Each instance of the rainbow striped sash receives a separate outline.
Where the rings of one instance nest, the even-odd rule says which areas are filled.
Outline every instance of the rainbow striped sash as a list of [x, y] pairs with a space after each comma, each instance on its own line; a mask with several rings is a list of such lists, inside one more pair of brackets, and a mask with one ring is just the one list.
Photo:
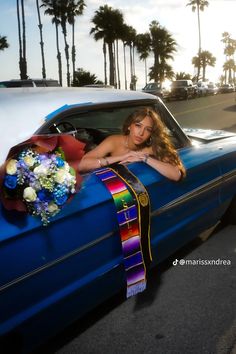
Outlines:
[[96, 174], [105, 185], [112, 195], [116, 208], [124, 260], [124, 266], [126, 274], [127, 288], [127, 298], [143, 291], [146, 287], [146, 267], [145, 263], [149, 264], [151, 260], [150, 241], [149, 233], [150, 229], [149, 215], [150, 215], [148, 195], [144, 187], [138, 179], [123, 165], [113, 165], [113, 166], [96, 171]]

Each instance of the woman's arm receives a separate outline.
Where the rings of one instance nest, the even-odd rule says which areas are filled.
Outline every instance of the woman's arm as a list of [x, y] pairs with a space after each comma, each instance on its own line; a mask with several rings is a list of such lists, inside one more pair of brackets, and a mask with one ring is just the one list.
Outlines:
[[179, 168], [179, 166], [171, 164], [172, 163], [161, 161], [153, 157], [146, 153], [142, 152], [134, 152], [121, 161], [121, 163], [126, 163], [138, 161], [142, 161], [144, 162], [153, 168], [161, 174], [166, 177], [170, 179], [175, 181], [179, 181], [182, 177], [181, 172]]
[[109, 156], [108, 155], [112, 154], [116, 149], [117, 145], [121, 144], [120, 143], [120, 137], [118, 136], [110, 136], [104, 140], [94, 149], [84, 155], [80, 162], [78, 167], [80, 172], [86, 172], [103, 167], [107, 166], [111, 164], [119, 162], [123, 159], [127, 158], [128, 154]]

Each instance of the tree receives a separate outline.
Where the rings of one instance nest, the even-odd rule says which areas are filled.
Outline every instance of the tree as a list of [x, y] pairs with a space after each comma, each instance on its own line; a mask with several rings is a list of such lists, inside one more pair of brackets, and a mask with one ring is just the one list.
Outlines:
[[3, 50], [8, 48], [9, 46], [8, 42], [7, 41], [7, 37], [5, 36], [1, 36], [0, 34], [0, 51], [4, 51]]
[[[115, 66], [114, 47], [114, 43], [118, 36], [118, 29], [122, 28], [124, 22], [122, 13], [118, 10], [114, 9], [108, 5], [104, 5], [99, 7], [91, 21], [94, 25], [90, 31], [96, 41], [103, 39], [103, 43], [104, 63], [105, 61], [105, 56], [106, 50], [104, 49], [107, 44], [108, 49], [109, 61], [109, 81], [110, 85], [115, 85]], [[104, 72], [105, 78], [106, 83], [106, 72]]]
[[83, 0], [69, 0], [68, 9], [68, 22], [72, 27], [72, 48], [71, 55], [72, 53], [72, 58], [73, 82], [75, 78], [75, 60], [76, 56], [75, 41], [75, 18], [82, 15], [85, 7], [86, 6]]
[[[198, 51], [198, 55], [200, 58], [201, 52], [201, 35], [200, 18], [200, 11], [204, 11], [204, 8], [208, 6], [209, 4], [209, 2], [205, 0], [190, 0], [188, 4], [185, 6], [192, 6], [192, 10], [194, 13], [197, 9], [198, 27], [199, 47]], [[199, 79], [200, 69], [199, 65], [197, 68], [198, 72], [197, 73], [197, 80]]]
[[130, 88], [131, 90], [135, 90], [136, 88], [137, 76], [136, 78], [135, 72], [134, 53], [134, 49], [136, 38], [136, 31], [132, 26], [128, 26], [126, 27], [125, 38], [125, 46], [126, 44], [129, 48], [130, 58]]
[[22, 1], [20, 3], [19, 0], [16, 1], [17, 9], [17, 13], [18, 31], [19, 51], [19, 58], [20, 78], [23, 79], [28, 79], [27, 72], [26, 49], [26, 36], [25, 19], [24, 4], [24, 0], [20, 0]]
[[150, 53], [151, 47], [151, 38], [149, 33], [147, 32], [145, 33], [136, 35], [136, 45], [137, 51], [139, 54], [139, 59], [144, 61], [145, 69], [145, 86], [147, 83], [147, 59]]
[[66, 61], [67, 73], [67, 85], [69, 88], [70, 84], [70, 64], [69, 45], [67, 39], [67, 26], [69, 1], [71, 0], [56, 0], [58, 5], [59, 15], [60, 23], [62, 30], [64, 41], [64, 48]]
[[192, 78], [190, 74], [183, 72], [179, 72], [178, 74], [177, 72], [175, 76], [176, 80], [191, 80]]
[[44, 49], [43, 34], [42, 30], [43, 26], [41, 20], [40, 9], [39, 5], [39, 1], [37, 0], [36, 1], [36, 5], [37, 9], [38, 19], [39, 24], [38, 24], [40, 35], [40, 44], [41, 48], [42, 66], [42, 78], [46, 78], [45, 58], [44, 53]]
[[[231, 84], [235, 81], [234, 80], [232, 77], [232, 72], [235, 73], [236, 69], [236, 65], [234, 59], [230, 59], [224, 63], [223, 68], [223, 69], [225, 73], [225, 78], [227, 78], [227, 71], [228, 73], [228, 83]], [[224, 81], [227, 82], [227, 80]]]
[[[216, 58], [208, 51], [202, 51], [200, 56], [197, 56], [192, 59], [192, 64], [200, 69], [202, 68], [203, 72], [202, 76], [202, 80], [205, 81], [206, 77], [206, 67], [209, 66], [215, 66]], [[199, 80], [199, 77], [198, 78]]]
[[60, 48], [59, 43], [59, 30], [58, 32], [60, 22], [59, 15], [59, 10], [58, 1], [56, 0], [41, 0], [42, 4], [41, 6], [46, 8], [47, 9], [43, 12], [47, 15], [51, 16], [52, 18], [52, 25], [53, 23], [55, 25], [56, 37], [57, 61], [58, 59], [58, 70], [59, 82], [62, 87], [63, 82], [62, 79], [62, 64]]
[[[222, 35], [222, 42], [225, 44], [224, 53], [226, 56], [226, 60], [223, 66], [223, 69], [225, 73], [225, 79], [224, 81], [226, 84], [227, 80], [227, 71], [228, 73], [228, 82], [230, 83], [234, 82], [235, 85], [235, 69], [234, 58], [234, 54], [236, 50], [236, 40], [232, 39], [229, 33], [228, 32], [224, 32]], [[232, 70], [233, 72], [233, 80], [232, 77]]]
[[83, 86], [91, 84], [101, 84], [103, 83], [99, 80], [97, 78], [95, 74], [91, 74], [90, 72], [85, 70], [82, 68], [78, 68], [75, 72], [75, 78], [73, 82], [73, 86]]
[[174, 77], [174, 73], [171, 66], [166, 62], [169, 60], [173, 60], [173, 54], [176, 50], [176, 43], [171, 34], [163, 27], [156, 21], [152, 21], [149, 27], [151, 40], [151, 50], [154, 55], [154, 65], [150, 69], [149, 75], [150, 79], [154, 79], [155, 82], [162, 84], [165, 78], [170, 79]]

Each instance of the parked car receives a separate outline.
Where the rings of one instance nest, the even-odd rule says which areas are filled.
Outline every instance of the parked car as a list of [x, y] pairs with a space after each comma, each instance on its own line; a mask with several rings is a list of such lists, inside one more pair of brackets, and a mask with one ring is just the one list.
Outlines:
[[159, 97], [163, 99], [167, 97], [169, 93], [169, 92], [166, 88], [162, 87], [159, 83], [149, 83], [145, 85], [145, 87], [141, 90], [145, 93], [153, 94], [154, 95]]
[[216, 84], [212, 83], [209, 83], [208, 86], [208, 94], [211, 95], [216, 95], [218, 92], [218, 86], [217, 88]]
[[[3, 163], [10, 148], [35, 134], [45, 135], [71, 133], [86, 144], [87, 149], [98, 144], [108, 135], [119, 132], [125, 118], [132, 112], [142, 106], [150, 106], [158, 112], [174, 145], [178, 150], [187, 171], [187, 176], [180, 182], [172, 182], [143, 162], [130, 163], [126, 166], [140, 181], [146, 188], [150, 199], [152, 267], [164, 260], [193, 239], [201, 232], [213, 226], [223, 218], [235, 223], [236, 217], [236, 134], [228, 132], [187, 128], [183, 130], [170, 112], [159, 98], [148, 94], [130, 91], [84, 88], [26, 88], [9, 90], [0, 89], [1, 138], [0, 163]], [[118, 225], [112, 197], [95, 173], [91, 172], [83, 176], [83, 186], [70, 202], [53, 218], [48, 226], [43, 226], [38, 218], [26, 213], [6, 210], [0, 202], [0, 331], [2, 352], [4, 342], [17, 346], [14, 353], [29, 353], [47, 339], [113, 295], [125, 288], [126, 284]]]
[[177, 80], [172, 82], [170, 91], [168, 97], [168, 99], [173, 99], [171, 98], [178, 99], [183, 99], [194, 98], [198, 96], [198, 91], [196, 85], [195, 86], [191, 80]]
[[223, 85], [219, 87], [219, 93], [230, 93], [235, 91], [234, 86], [230, 84], [223, 84]]
[[197, 83], [198, 91], [198, 95], [201, 96], [206, 96], [208, 93], [208, 86], [206, 82], [199, 82]]
[[60, 86], [57, 80], [49, 79], [29, 79], [25, 80], [17, 79], [11, 79], [13, 80], [1, 81], [0, 83], [0, 87], [10, 88], [23, 87], [56, 87]]

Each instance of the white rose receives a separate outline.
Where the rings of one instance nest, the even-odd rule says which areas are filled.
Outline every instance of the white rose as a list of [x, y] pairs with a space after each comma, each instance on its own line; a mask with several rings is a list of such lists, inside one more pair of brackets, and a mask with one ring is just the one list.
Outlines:
[[57, 205], [55, 203], [51, 202], [50, 202], [48, 206], [48, 210], [50, 213], [54, 213], [58, 211], [59, 209]]
[[36, 192], [35, 191], [32, 187], [26, 187], [23, 192], [23, 198], [28, 202], [32, 202], [36, 200], [37, 196]]
[[55, 175], [55, 181], [58, 183], [63, 183], [65, 180], [67, 173], [64, 169], [61, 169], [57, 171]]
[[48, 173], [48, 169], [47, 167], [43, 165], [38, 165], [40, 166], [35, 167], [33, 171], [35, 174], [36, 175], [46, 176]]
[[31, 156], [25, 156], [24, 159], [25, 164], [30, 167], [32, 167], [33, 166], [35, 162], [35, 158], [34, 158]]
[[16, 174], [17, 170], [17, 164], [16, 166], [17, 160], [13, 159], [12, 159], [10, 160], [9, 160], [6, 166], [6, 173], [10, 175], [12, 175]]
[[64, 166], [61, 168], [68, 172], [70, 169], [70, 165], [66, 162], [64, 162]]

